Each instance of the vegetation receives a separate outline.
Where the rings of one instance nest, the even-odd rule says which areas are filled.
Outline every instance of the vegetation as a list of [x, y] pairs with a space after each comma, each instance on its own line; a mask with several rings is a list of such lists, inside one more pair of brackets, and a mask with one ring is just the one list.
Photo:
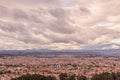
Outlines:
[[98, 74], [97, 76], [97, 74], [93, 76], [91, 80], [120, 80], [120, 73], [101, 73], [103, 74]]
[[[65, 73], [61, 73], [59, 76], [60, 80], [120, 80], [120, 73], [109, 73], [105, 72], [107, 73], [95, 74], [91, 79], [87, 79], [87, 77], [83, 76], [70, 75], [70, 74]], [[28, 74], [26, 75], [24, 75], [20, 77], [12, 79], [13, 80], [57, 80], [56, 77], [52, 76], [47, 76], [47, 77], [42, 75], [36, 74], [32, 75]]]
[[56, 80], [56, 78], [52, 76], [47, 76], [47, 77], [42, 75], [36, 74], [32, 74], [34, 75], [26, 74], [28, 75], [24, 75], [20, 77], [12, 79], [10, 80]]
[[67, 73], [61, 73], [59, 76], [60, 80], [68, 80], [69, 78]]
[[60, 80], [86, 80], [88, 79], [84, 76], [79, 76], [73, 75], [69, 75], [65, 73], [61, 73], [60, 76], [59, 74]]
[[79, 76], [78, 75], [77, 80], [86, 80], [88, 79], [84, 76]]

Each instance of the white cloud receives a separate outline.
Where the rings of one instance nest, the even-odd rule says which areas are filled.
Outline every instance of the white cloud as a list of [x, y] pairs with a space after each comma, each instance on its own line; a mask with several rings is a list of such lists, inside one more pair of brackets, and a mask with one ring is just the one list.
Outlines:
[[[68, 1], [60, 0], [50, 0], [52, 1], [46, 0], [14, 0], [8, 1], [10, 0], [3, 0], [5, 1], [0, 1], [0, 34], [1, 38], [0, 43], [1, 43], [0, 48], [3, 49], [21, 49], [34, 48], [51, 47], [57, 49], [80, 49], [84, 46], [95, 46], [104, 43], [110, 43], [112, 40], [120, 38], [120, 28], [119, 19], [120, 13], [119, 9], [120, 5], [120, 1], [118, 0], [66, 0]], [[73, 42], [77, 43], [75, 44], [71, 43]], [[118, 42], [120, 41], [116, 41], [116, 43]], [[8, 47], [11, 46], [13, 47]]]

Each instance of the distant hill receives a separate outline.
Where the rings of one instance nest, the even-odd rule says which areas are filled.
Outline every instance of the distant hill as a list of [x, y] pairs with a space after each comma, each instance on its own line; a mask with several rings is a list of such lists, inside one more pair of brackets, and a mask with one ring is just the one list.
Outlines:
[[116, 57], [120, 56], [120, 49], [116, 49], [104, 50], [64, 50], [60, 51], [45, 49], [34, 49], [32, 50], [0, 50], [0, 55], [13, 55], [11, 56], [16, 55], [37, 55], [35, 54], [39, 55], [37, 54], [46, 55], [70, 55], [85, 56], [94, 56], [92, 57], [97, 56], [112, 56]]

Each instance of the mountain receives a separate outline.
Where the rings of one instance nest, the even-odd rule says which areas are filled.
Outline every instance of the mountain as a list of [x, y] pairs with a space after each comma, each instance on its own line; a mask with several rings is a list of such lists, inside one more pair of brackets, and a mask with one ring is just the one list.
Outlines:
[[114, 57], [120, 56], [120, 49], [116, 49], [102, 50], [63, 50], [59, 51], [55, 50], [43, 49], [33, 49], [29, 50], [30, 49], [26, 50], [0, 50], [0, 55], [8, 55], [6, 54], [11, 55], [33, 55], [38, 54], [36, 55], [40, 54], [45, 55], [51, 55], [49, 54], [56, 55], [72, 55], [87, 56], [116, 56]]

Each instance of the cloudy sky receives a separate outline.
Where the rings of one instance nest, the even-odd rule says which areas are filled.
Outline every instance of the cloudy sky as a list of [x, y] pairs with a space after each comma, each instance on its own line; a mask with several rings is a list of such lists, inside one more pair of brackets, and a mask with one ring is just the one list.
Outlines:
[[119, 49], [120, 47], [120, 1], [118, 0], [0, 0], [0, 49], [20, 49], [18, 50], [25, 49], [39, 49], [43, 48], [59, 50], [68, 49]]

